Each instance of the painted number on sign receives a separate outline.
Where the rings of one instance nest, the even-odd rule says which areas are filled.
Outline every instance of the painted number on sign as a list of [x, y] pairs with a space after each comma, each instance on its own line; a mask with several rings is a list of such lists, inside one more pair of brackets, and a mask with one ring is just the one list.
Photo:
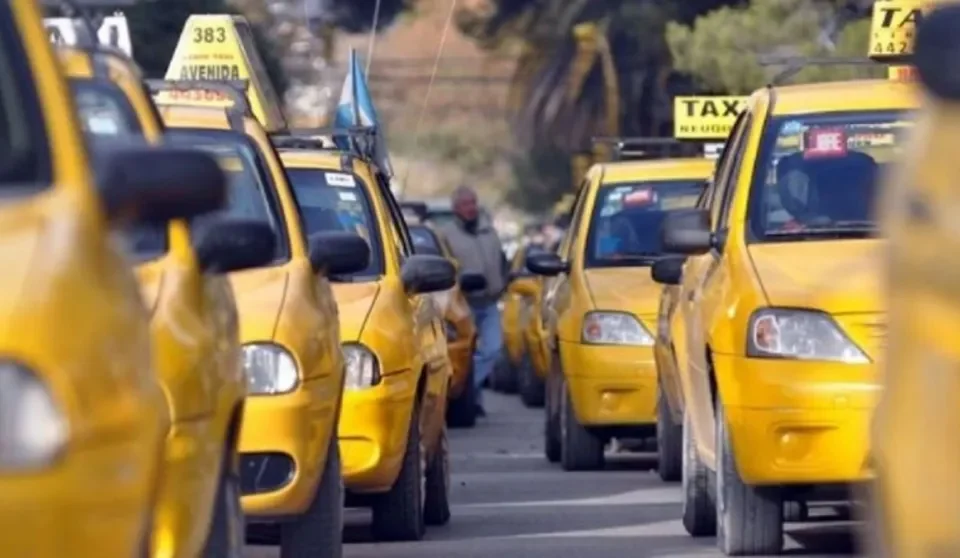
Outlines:
[[205, 28], [201, 27], [195, 27], [193, 30], [193, 42], [198, 43], [224, 43], [226, 40], [226, 30], [224, 27], [214, 28], [209, 27]]

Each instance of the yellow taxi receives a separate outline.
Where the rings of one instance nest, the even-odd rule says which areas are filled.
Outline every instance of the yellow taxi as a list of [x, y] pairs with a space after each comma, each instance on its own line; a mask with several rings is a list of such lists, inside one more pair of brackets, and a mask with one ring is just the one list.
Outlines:
[[956, 162], [960, 138], [960, 93], [953, 78], [960, 63], [957, 30], [960, 26], [960, 4], [950, 1], [950, 5], [930, 12], [917, 29], [914, 61], [925, 96], [902, 163], [886, 182], [880, 218], [890, 243], [884, 271], [890, 337], [883, 363], [883, 395], [877, 408], [872, 430], [872, 444], [877, 478], [873, 502], [876, 556], [960, 556], [960, 501], [955, 497], [960, 489], [960, 448], [955, 441], [960, 430], [960, 352], [953, 337], [960, 320], [957, 238], [952, 231], [958, 215], [953, 211], [958, 173]]
[[11, 556], [56, 557], [138, 556], [149, 551], [151, 524], [169, 412], [151, 362], [149, 314], [128, 261], [112, 235], [134, 225], [160, 226], [173, 218], [190, 218], [221, 207], [226, 189], [223, 173], [209, 156], [192, 151], [128, 141], [124, 147], [102, 151], [87, 146], [70, 97], [70, 91], [48, 41], [34, 0], [14, 0], [0, 4], [0, 61], [0, 137], [6, 138], [0, 161], [0, 182], [10, 190], [0, 212], [4, 273], [0, 306], [6, 326], [0, 336], [0, 409], [0, 493], [0, 525], [3, 553]]
[[664, 250], [689, 256], [683, 267], [678, 304], [686, 337], [676, 356], [683, 387], [683, 523], [692, 535], [716, 534], [720, 549], [730, 555], [776, 554], [783, 545], [783, 502], [837, 497], [814, 489], [853, 487], [873, 477], [867, 430], [880, 390], [875, 363], [886, 336], [885, 308], [880, 294], [879, 271], [886, 246], [876, 238], [876, 223], [872, 215], [880, 172], [898, 155], [917, 100], [910, 85], [884, 80], [868, 80], [764, 88], [754, 93], [733, 128], [709, 189], [698, 208], [668, 215], [663, 226]]
[[538, 245], [529, 245], [517, 250], [510, 263], [507, 289], [503, 297], [502, 326], [504, 334], [504, 361], [494, 372], [494, 388], [508, 393], [519, 392], [522, 402], [529, 407], [538, 407], [544, 404], [544, 380], [537, 373], [531, 360], [531, 355], [527, 345], [526, 334], [540, 291], [540, 277], [529, 271], [526, 266], [527, 256], [532, 253], [540, 253], [546, 249]]
[[[444, 319], [447, 348], [452, 367], [452, 376], [450, 381], [446, 414], [447, 426], [454, 428], [468, 428], [476, 425], [476, 391], [481, 388], [475, 384], [473, 373], [473, 357], [477, 339], [477, 331], [470, 308], [464, 293], [482, 290], [486, 287], [486, 280], [481, 274], [460, 274], [457, 284], [452, 289], [432, 294]], [[459, 267], [446, 241], [434, 226], [424, 223], [407, 223], [415, 253], [444, 257]]]
[[356, 231], [369, 242], [371, 257], [368, 266], [342, 278], [333, 286], [341, 314], [340, 331], [347, 363], [347, 377], [338, 433], [342, 457], [348, 507], [369, 506], [373, 512], [372, 534], [379, 540], [420, 540], [426, 524], [445, 524], [449, 519], [449, 464], [444, 416], [451, 373], [443, 319], [433, 297], [425, 295], [451, 289], [457, 280], [454, 265], [443, 257], [417, 254], [402, 213], [383, 176], [367, 156], [324, 149], [329, 143], [274, 136], [309, 232], [346, 229]]
[[591, 167], [574, 201], [571, 225], [560, 253], [537, 254], [527, 258], [527, 267], [535, 273], [553, 278], [545, 291], [542, 313], [547, 333], [546, 341], [552, 356], [546, 391], [546, 452], [551, 461], [559, 460], [565, 470], [590, 470], [604, 467], [604, 447], [611, 438], [647, 438], [655, 433], [657, 375], [653, 358], [653, 332], [660, 287], [651, 279], [650, 268], [662, 254], [659, 244], [659, 227], [670, 210], [693, 206], [713, 165], [706, 159], [672, 159], [659, 161], [636, 161], [599, 164]]
[[[342, 538], [342, 492], [340, 456], [335, 433], [340, 411], [344, 382], [344, 368], [349, 366], [340, 345], [338, 312], [329, 277], [355, 272], [368, 266], [370, 252], [364, 239], [354, 234], [321, 234], [308, 237], [304, 221], [276, 151], [257, 120], [239, 108], [244, 101], [241, 95], [232, 109], [158, 104], [170, 136], [228, 159], [238, 159], [242, 167], [231, 190], [231, 211], [235, 216], [268, 223], [276, 237], [269, 266], [228, 274], [237, 302], [244, 369], [248, 379], [248, 392], [239, 439], [242, 504], [249, 525], [280, 524], [281, 556], [296, 556], [315, 548], [339, 549]], [[214, 84], [180, 84], [173, 82], [150, 83], [154, 89], [204, 87], [216, 91]]]
[[[205, 554], [237, 556], [242, 552], [244, 526], [240, 503], [240, 486], [236, 447], [247, 387], [241, 364], [234, 295], [224, 273], [265, 266], [273, 260], [274, 233], [265, 223], [235, 218], [206, 217], [189, 222], [177, 220], [164, 227], [137, 227], [125, 231], [125, 242], [134, 261], [146, 304], [151, 311], [151, 330], [156, 370], [168, 400], [171, 417], [157, 509], [154, 516], [152, 555], [159, 557], [193, 557]], [[85, 132], [96, 140], [139, 137], [156, 144], [162, 140], [163, 124], [134, 63], [120, 52], [95, 49], [59, 48], [59, 55], [68, 77]], [[232, 186], [239, 183], [237, 168], [226, 167]], [[232, 217], [235, 213], [228, 205], [225, 214]]]

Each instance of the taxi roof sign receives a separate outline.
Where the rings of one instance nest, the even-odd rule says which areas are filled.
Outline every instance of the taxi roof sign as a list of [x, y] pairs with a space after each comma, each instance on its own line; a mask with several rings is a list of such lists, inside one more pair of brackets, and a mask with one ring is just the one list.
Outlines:
[[737, 117], [746, 107], [748, 97], [742, 96], [679, 96], [674, 98], [674, 138], [679, 139], [724, 139], [728, 136]]
[[924, 14], [936, 3], [930, 0], [876, 0], [873, 10], [870, 36], [869, 57], [875, 60], [889, 62], [905, 61], [912, 55], [914, 39], [917, 24], [922, 21]]
[[90, 36], [91, 32], [88, 22], [81, 18], [60, 17], [46, 18], [42, 21], [52, 43], [59, 45], [77, 46], [81, 47], [94, 44], [98, 44], [118, 49], [128, 56], [132, 57], [132, 43], [129, 26], [126, 17], [122, 14], [116, 14], [102, 18], [96, 33], [96, 39]]
[[[225, 14], [192, 15], [187, 19], [165, 76], [164, 80], [247, 81], [246, 93], [252, 114], [268, 132], [276, 132], [287, 127], [280, 103], [255, 44], [251, 27], [244, 17]], [[157, 102], [221, 107], [229, 107], [232, 101], [225, 95], [215, 92], [199, 95], [181, 91], [162, 91], [157, 98]]]

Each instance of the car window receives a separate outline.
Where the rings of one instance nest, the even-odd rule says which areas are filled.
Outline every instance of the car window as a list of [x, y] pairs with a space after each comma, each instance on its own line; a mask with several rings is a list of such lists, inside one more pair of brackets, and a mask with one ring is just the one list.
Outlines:
[[52, 180], [49, 145], [41, 107], [26, 54], [20, 41], [20, 35], [10, 11], [10, 2], [4, 2], [0, 9], [0, 89], [0, 185], [20, 190], [26, 187], [30, 190], [49, 185]]
[[721, 210], [731, 188], [730, 173], [735, 161], [739, 160], [744, 131], [748, 112], [744, 112], [737, 118], [715, 168], [712, 190], [709, 203], [712, 229], [716, 230], [719, 226]]
[[681, 180], [604, 184], [598, 190], [590, 222], [585, 252], [584, 267], [604, 267], [650, 265], [662, 252], [660, 234], [661, 225], [667, 212], [672, 210], [693, 208], [705, 185], [701, 179], [692, 178]]
[[413, 241], [415, 253], [442, 256], [444, 255], [442, 248], [436, 235], [427, 227], [415, 225], [408, 227], [410, 233]]
[[277, 236], [276, 259], [289, 258], [289, 243], [286, 229], [273, 181], [261, 154], [254, 141], [243, 134], [228, 130], [189, 128], [171, 128], [166, 133], [174, 143], [192, 146], [209, 152], [217, 159], [229, 179], [227, 206], [221, 211], [195, 219], [191, 224], [192, 229], [201, 228], [213, 220], [225, 216], [260, 221], [269, 224]]
[[895, 111], [863, 111], [854, 113], [832, 113], [779, 117], [772, 119], [764, 132], [751, 189], [748, 214], [748, 240], [755, 242], [803, 241], [838, 238], [861, 238], [875, 234], [876, 224], [873, 210], [879, 191], [878, 179], [885, 169], [902, 151], [906, 131], [913, 127], [907, 113]]
[[302, 216], [305, 229], [308, 236], [319, 232], [341, 231], [355, 233], [365, 239], [371, 251], [371, 258], [367, 268], [351, 275], [358, 276], [377, 276], [383, 273], [383, 256], [368, 190], [358, 176], [348, 173], [328, 171], [312, 168], [295, 168], [287, 167], [286, 171], [289, 178]]
[[142, 130], [134, 108], [124, 93], [116, 84], [104, 80], [72, 79], [70, 85], [80, 122], [86, 136], [94, 141], [106, 138], [118, 138], [131, 135], [142, 136]]

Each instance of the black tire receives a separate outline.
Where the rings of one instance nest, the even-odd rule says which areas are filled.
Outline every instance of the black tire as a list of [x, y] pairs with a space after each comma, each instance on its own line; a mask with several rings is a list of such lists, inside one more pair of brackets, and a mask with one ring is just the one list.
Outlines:
[[532, 363], [528, 354], [525, 353], [518, 371], [519, 383], [519, 391], [521, 400], [526, 407], [531, 408], [538, 408], [543, 406], [545, 402], [545, 386], [543, 381], [536, 375]]
[[293, 521], [281, 525], [280, 538], [280, 558], [338, 558], [342, 557], [344, 492], [341, 470], [341, 463], [338, 440], [333, 432], [328, 450], [326, 462], [314, 497], [308, 509]]
[[513, 365], [505, 353], [498, 368], [500, 376], [498, 383], [498, 387], [499, 391], [505, 394], [514, 394], [518, 393], [518, 367]]
[[676, 482], [681, 481], [683, 468], [683, 437], [682, 426], [674, 423], [668, 399], [658, 381], [657, 402], [657, 423], [656, 427], [658, 460], [658, 472], [661, 479], [665, 482]]
[[694, 537], [702, 537], [715, 536], [717, 529], [716, 518], [717, 520], [712, 474], [700, 459], [696, 449], [694, 434], [691, 424], [689, 415], [685, 410], [682, 431], [682, 477], [683, 499], [682, 522], [688, 534]]
[[427, 467], [425, 489], [424, 517], [426, 525], [437, 526], [448, 524], [451, 516], [449, 500], [450, 480], [449, 448], [445, 428], [438, 442], [438, 446]]
[[420, 434], [420, 405], [419, 400], [413, 409], [406, 448], [400, 472], [392, 488], [387, 492], [377, 497], [372, 508], [373, 513], [372, 530], [375, 539], [379, 541], [417, 541], [422, 539], [425, 531], [424, 513], [425, 479], [425, 457]]
[[571, 471], [590, 471], [599, 470], [604, 467], [604, 442], [579, 423], [574, 412], [571, 398], [565, 381], [563, 381], [563, 389], [561, 403], [560, 423], [561, 429], [561, 465], [564, 470]]
[[555, 374], [551, 373], [547, 379], [545, 389], [545, 396], [544, 415], [545, 419], [544, 430], [544, 445], [545, 455], [548, 461], [552, 463], [556, 463], [560, 462], [561, 456], [561, 449], [560, 428], [558, 418], [559, 413], [556, 394], [557, 388], [556, 384], [558, 380]]
[[782, 492], [777, 487], [761, 487], [746, 485], [738, 473], [728, 433], [722, 404], [718, 403], [716, 423], [717, 427], [716, 503], [717, 539], [718, 548], [728, 556], [752, 556], [780, 554], [784, 541]]
[[798, 501], [783, 501], [783, 522], [805, 522], [809, 520], [809, 507], [806, 502]]
[[473, 366], [471, 365], [463, 390], [458, 397], [449, 401], [446, 413], [446, 424], [452, 428], [471, 428], [475, 426], [477, 417], [476, 402], [476, 389]]
[[203, 553], [206, 558], [242, 558], [245, 541], [245, 522], [241, 502], [241, 492], [239, 475], [233, 466], [232, 452], [228, 451], [224, 458], [210, 529]]

